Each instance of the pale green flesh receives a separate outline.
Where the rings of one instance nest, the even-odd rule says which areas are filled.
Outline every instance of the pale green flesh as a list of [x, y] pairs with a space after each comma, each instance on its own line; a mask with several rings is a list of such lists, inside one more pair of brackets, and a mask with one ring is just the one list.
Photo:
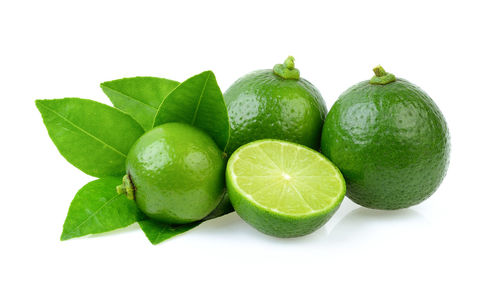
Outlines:
[[330, 209], [341, 199], [344, 187], [342, 176], [332, 163], [318, 153], [296, 144], [279, 141], [260, 141], [250, 144], [239, 150], [234, 154], [229, 167], [232, 180], [241, 194], [258, 205], [271, 211], [291, 215], [306, 215]]

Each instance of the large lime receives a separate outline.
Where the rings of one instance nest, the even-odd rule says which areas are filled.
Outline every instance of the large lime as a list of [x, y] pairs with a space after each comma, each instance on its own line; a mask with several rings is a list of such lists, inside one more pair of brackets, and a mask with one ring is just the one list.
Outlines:
[[229, 159], [226, 174], [226, 179], [229, 196], [234, 208], [241, 218], [261, 232], [278, 237], [294, 237], [308, 234], [316, 230], [329, 220], [339, 206], [345, 194], [345, 184], [342, 174], [329, 160], [319, 153], [311, 149], [294, 143], [278, 140], [259, 140], [240, 147]]
[[222, 198], [224, 186], [224, 174], [225, 164], [222, 153], [212, 139], [202, 131], [193, 126], [181, 123], [168, 123], [159, 126], [147, 132], [137, 140], [129, 152], [126, 163], [127, 175], [124, 179], [124, 185], [118, 187], [118, 191], [127, 192], [128, 197], [135, 198], [138, 208], [151, 218], [168, 223], [177, 224], [192, 222], [204, 218], [215, 208]]
[[409, 207], [423, 201], [433, 194], [443, 180], [448, 166], [450, 146], [448, 130], [444, 117], [434, 102], [423, 90], [411, 83], [387, 73], [379, 66], [374, 69], [376, 75], [369, 81], [364, 81], [350, 88], [341, 95], [331, 109], [325, 122], [322, 135], [322, 150], [342, 171], [347, 183], [347, 196], [355, 202], [363, 206], [378, 209], [397, 209]]
[[231, 128], [231, 136], [228, 150], [230, 154], [241, 145], [259, 139], [269, 138], [286, 140], [302, 144], [314, 149], [319, 149], [321, 130], [327, 111], [324, 101], [319, 92], [310, 82], [299, 76], [299, 71], [295, 69], [293, 57], [289, 57], [284, 64], [275, 66], [273, 70], [259, 70], [246, 75], [239, 79], [225, 92], [224, 96], [228, 109]]

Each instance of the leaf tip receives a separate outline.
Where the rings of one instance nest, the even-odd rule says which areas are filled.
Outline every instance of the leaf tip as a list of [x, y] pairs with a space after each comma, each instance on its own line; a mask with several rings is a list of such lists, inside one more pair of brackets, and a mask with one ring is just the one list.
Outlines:
[[99, 85], [101, 89], [108, 88], [110, 87], [108, 86], [111, 81], [104, 81], [106, 82], [101, 82]]
[[60, 241], [64, 241], [68, 240], [72, 238], [72, 236], [68, 234], [68, 233], [63, 230], [63, 232], [62, 232], [60, 237]]
[[36, 99], [35, 102], [36, 107], [39, 109], [40, 109], [40, 106], [47, 100], [40, 99]]
[[35, 105], [39, 112], [42, 114], [42, 119], [43, 117], [45, 112], [48, 106], [50, 106], [50, 102], [54, 100], [44, 99], [36, 99], [35, 101]]
[[206, 75], [207, 77], [211, 77], [211, 76], [215, 77], [215, 75], [213, 71], [211, 70], [207, 70], [202, 72], [197, 76]]

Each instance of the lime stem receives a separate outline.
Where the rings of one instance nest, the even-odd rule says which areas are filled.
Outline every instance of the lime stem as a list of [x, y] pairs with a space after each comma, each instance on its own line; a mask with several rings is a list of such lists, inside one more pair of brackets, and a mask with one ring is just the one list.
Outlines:
[[376, 75], [372, 77], [370, 81], [371, 84], [379, 85], [383, 85], [396, 81], [396, 77], [392, 74], [387, 72], [382, 68], [383, 67], [379, 65], [372, 69]]
[[383, 68], [383, 67], [379, 65], [377, 66], [376, 66], [373, 70], [376, 76], [379, 77], [386, 75], [387, 73]]
[[293, 79], [297, 80], [300, 78], [300, 74], [299, 70], [295, 68], [294, 57], [290, 56], [283, 62], [285, 63], [282, 64], [276, 64], [273, 69], [274, 74], [278, 75], [279, 76], [284, 79]]
[[285, 65], [287, 69], [293, 70], [295, 68], [295, 64], [294, 61], [295, 61], [294, 57], [290, 56], [284, 61], [284, 65]]
[[133, 200], [135, 199], [135, 188], [131, 180], [130, 175], [129, 176], [128, 174], [123, 177], [122, 184], [116, 187], [117, 193], [120, 194], [125, 194], [128, 199]]

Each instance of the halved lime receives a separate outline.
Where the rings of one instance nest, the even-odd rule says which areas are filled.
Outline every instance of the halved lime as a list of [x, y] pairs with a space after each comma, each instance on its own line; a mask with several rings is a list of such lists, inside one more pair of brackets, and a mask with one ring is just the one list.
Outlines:
[[296, 237], [311, 233], [326, 223], [338, 208], [345, 195], [346, 186], [343, 176], [337, 167], [320, 153], [299, 144], [278, 140], [265, 139], [252, 142], [241, 147], [234, 152], [228, 162], [226, 173], [226, 179], [230, 200], [239, 216], [258, 230], [266, 234], [279, 237]]

